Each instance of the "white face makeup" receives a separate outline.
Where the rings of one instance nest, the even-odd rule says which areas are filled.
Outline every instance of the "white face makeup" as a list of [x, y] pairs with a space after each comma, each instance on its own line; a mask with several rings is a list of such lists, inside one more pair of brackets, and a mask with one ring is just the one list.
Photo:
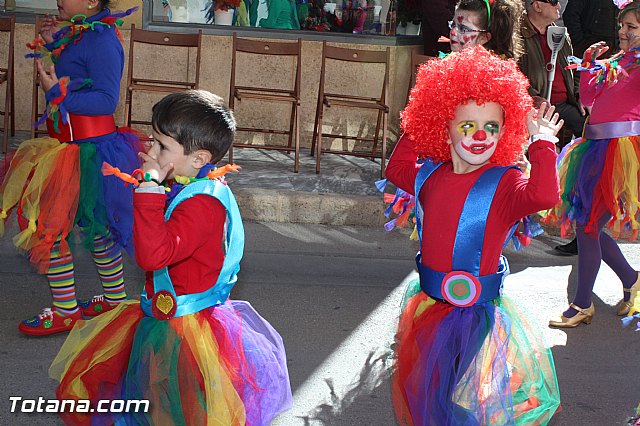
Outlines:
[[504, 122], [504, 114], [501, 106], [497, 103], [491, 102], [479, 105], [472, 99], [467, 104], [458, 106], [455, 112], [455, 117], [449, 124], [449, 131], [452, 159], [455, 171], [456, 165], [461, 166], [466, 172], [474, 170], [488, 163], [497, 148], [498, 141], [502, 135]]
[[489, 40], [488, 32], [480, 27], [479, 23], [481, 19], [479, 13], [464, 10], [456, 9], [453, 20], [449, 23], [450, 33], [449, 37], [452, 51], [457, 52], [465, 48], [472, 47], [484, 44]]
[[637, 19], [634, 12], [630, 11], [625, 14], [620, 24], [619, 34], [620, 48], [626, 52], [630, 51], [634, 47], [640, 47], [640, 23]]

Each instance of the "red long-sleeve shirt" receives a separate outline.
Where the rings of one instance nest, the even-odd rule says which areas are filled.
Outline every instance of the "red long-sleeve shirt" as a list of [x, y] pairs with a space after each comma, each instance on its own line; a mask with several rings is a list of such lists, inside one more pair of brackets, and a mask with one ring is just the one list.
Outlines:
[[[556, 154], [554, 144], [543, 139], [531, 144], [529, 148], [530, 161], [532, 165], [530, 178], [526, 179], [518, 169], [509, 169], [503, 176], [497, 188], [487, 220], [480, 270], [480, 275], [488, 275], [496, 272], [503, 245], [509, 231], [516, 221], [529, 214], [553, 207], [559, 199], [559, 189], [556, 170]], [[452, 162], [447, 162], [437, 169], [427, 180], [418, 197], [424, 209], [424, 214], [421, 249], [423, 254], [422, 263], [432, 269], [441, 272], [450, 272], [452, 268], [452, 256], [456, 232], [463, 207], [468, 194], [473, 185], [483, 172], [494, 165], [488, 164], [472, 172], [464, 174], [454, 174]], [[403, 136], [398, 143], [390, 159], [385, 173], [388, 179], [398, 187], [413, 195], [416, 176], [420, 166], [416, 161], [417, 157], [409, 137]]]
[[165, 202], [165, 195], [150, 193], [134, 193], [134, 229], [135, 255], [139, 266], [146, 271], [145, 287], [149, 296], [153, 295], [153, 271], [168, 266], [169, 275], [173, 283], [177, 295], [197, 293], [207, 290], [216, 283], [224, 260], [223, 241], [223, 232], [226, 215], [226, 210], [219, 201], [208, 195], [197, 195], [182, 202], [174, 210], [168, 222], [164, 222]]

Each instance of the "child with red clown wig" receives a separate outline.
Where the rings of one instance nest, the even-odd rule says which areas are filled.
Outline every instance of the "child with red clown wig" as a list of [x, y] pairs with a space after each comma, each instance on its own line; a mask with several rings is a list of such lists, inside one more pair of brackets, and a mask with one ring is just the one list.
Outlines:
[[[40, 336], [69, 331], [80, 318], [96, 316], [109, 310], [126, 299], [121, 250], [126, 249], [133, 253], [132, 234], [133, 218], [132, 191], [112, 176], [102, 177], [99, 169], [104, 160], [130, 174], [138, 166], [139, 138], [132, 132], [117, 128], [113, 116], [118, 103], [124, 63], [124, 54], [117, 27], [123, 25], [123, 18], [138, 9], [133, 8], [125, 12], [110, 13], [110, 0], [58, 0], [59, 20], [46, 16], [41, 29], [41, 36], [27, 46], [35, 52], [26, 56], [37, 58], [38, 80], [48, 103], [41, 121], [46, 123], [49, 137], [24, 141], [13, 156], [0, 190], [0, 235], [4, 230], [5, 219], [15, 210], [21, 230], [13, 239], [18, 250], [27, 253], [31, 262], [40, 273], [46, 273], [52, 298], [52, 305], [33, 317], [20, 322], [18, 330], [27, 335]], [[103, 293], [83, 302], [77, 300], [73, 258], [68, 241], [76, 224], [82, 231], [83, 245], [91, 251], [102, 285]]]
[[[542, 106], [537, 116], [527, 91], [528, 83], [513, 60], [505, 61], [481, 47], [475, 47], [423, 65], [420, 69], [409, 103], [402, 115], [403, 134], [391, 157], [386, 172], [388, 179], [400, 188], [417, 197], [417, 228], [421, 246], [416, 261], [420, 276], [408, 289], [409, 297], [399, 322], [392, 385], [394, 406], [399, 423], [411, 425], [480, 425], [547, 424], [559, 406], [559, 394], [553, 359], [539, 331], [532, 327], [507, 298], [501, 296], [502, 281], [510, 270], [501, 250], [521, 217], [557, 203], [559, 198], [556, 168], [555, 135], [562, 125], [552, 107]], [[532, 141], [528, 149], [532, 166], [529, 180], [513, 164], [522, 153], [529, 135]]]

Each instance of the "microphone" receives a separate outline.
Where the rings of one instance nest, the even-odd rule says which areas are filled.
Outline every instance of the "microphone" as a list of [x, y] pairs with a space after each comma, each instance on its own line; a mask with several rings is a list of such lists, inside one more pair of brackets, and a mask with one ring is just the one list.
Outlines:
[[554, 26], [549, 26], [547, 29], [547, 43], [551, 51], [551, 57], [549, 63], [547, 63], [546, 68], [549, 74], [548, 77], [548, 85], [546, 97], [546, 101], [550, 101], [552, 86], [554, 80], [558, 53], [564, 44], [567, 31], [566, 27]]

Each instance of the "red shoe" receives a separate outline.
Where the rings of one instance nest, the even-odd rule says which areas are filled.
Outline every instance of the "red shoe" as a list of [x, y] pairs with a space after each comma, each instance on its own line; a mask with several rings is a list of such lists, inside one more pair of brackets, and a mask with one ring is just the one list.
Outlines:
[[79, 302], [79, 306], [83, 316], [88, 317], [94, 317], [111, 310], [115, 308], [118, 305], [112, 305], [104, 300], [104, 295], [98, 295], [89, 300], [83, 302]]
[[79, 311], [71, 315], [65, 316], [59, 313], [52, 308], [44, 308], [42, 313], [30, 319], [22, 321], [19, 325], [18, 328], [21, 333], [34, 336], [44, 336], [68, 331], [72, 329], [77, 320], [82, 319], [82, 313]]

